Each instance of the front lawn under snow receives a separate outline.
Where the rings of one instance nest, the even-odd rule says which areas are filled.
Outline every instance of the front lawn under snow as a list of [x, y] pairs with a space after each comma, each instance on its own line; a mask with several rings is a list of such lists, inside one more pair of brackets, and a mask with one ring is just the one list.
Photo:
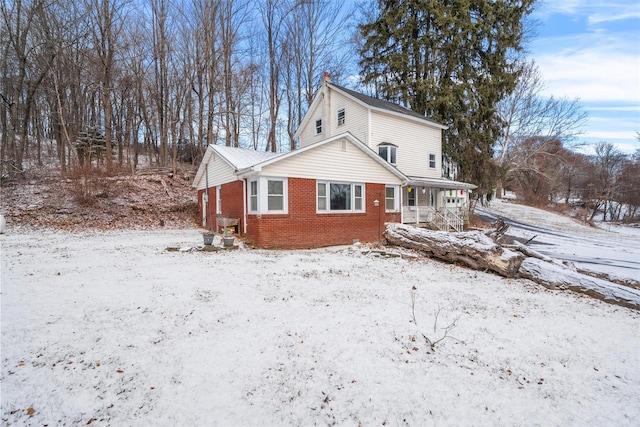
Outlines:
[[[430, 260], [382, 257], [359, 246], [303, 251], [232, 250], [215, 252], [167, 251], [167, 247], [194, 247], [203, 242], [197, 230], [130, 231], [76, 234], [11, 230], [0, 238], [2, 246], [1, 417], [3, 425], [364, 425], [577, 425], [636, 425], [640, 417], [640, 313], [569, 292], [551, 291], [525, 280], [507, 279]], [[456, 324], [430, 354], [422, 334], [438, 340], [455, 320]]]

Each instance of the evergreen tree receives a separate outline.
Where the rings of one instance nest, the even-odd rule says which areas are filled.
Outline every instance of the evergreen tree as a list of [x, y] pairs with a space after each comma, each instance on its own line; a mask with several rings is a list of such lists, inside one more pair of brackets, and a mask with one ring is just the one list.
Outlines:
[[359, 28], [364, 41], [360, 49], [360, 64], [364, 83], [373, 87], [378, 97], [401, 104], [449, 126], [449, 130], [445, 132], [445, 153], [459, 163], [461, 178], [478, 185], [477, 195], [489, 194], [499, 173], [493, 161], [493, 148], [501, 128], [496, 109], [498, 103], [514, 89], [517, 77], [516, 56], [522, 49], [526, 18], [532, 11], [536, 0], [378, 0], [378, 13], [368, 22], [360, 24]]

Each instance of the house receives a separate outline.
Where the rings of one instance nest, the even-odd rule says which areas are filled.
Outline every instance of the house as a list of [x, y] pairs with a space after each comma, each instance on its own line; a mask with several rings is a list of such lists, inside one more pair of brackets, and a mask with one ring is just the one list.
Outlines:
[[198, 192], [198, 201], [204, 227], [219, 229], [221, 224], [230, 226], [257, 247], [305, 248], [378, 241], [386, 221], [425, 224], [445, 229], [462, 229], [469, 193], [475, 186], [445, 178], [442, 174], [442, 133], [446, 127], [400, 106], [373, 98], [333, 84], [325, 77], [323, 85], [316, 95], [296, 134], [301, 147], [284, 155], [216, 145], [208, 146], [193, 183]]

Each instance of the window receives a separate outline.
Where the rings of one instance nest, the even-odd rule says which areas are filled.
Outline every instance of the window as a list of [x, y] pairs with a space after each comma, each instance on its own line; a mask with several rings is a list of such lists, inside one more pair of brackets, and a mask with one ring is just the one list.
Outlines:
[[288, 208], [287, 191], [287, 178], [259, 177], [248, 181], [248, 196], [249, 204], [248, 209], [250, 213], [265, 214], [278, 214], [287, 213]]
[[396, 164], [397, 151], [397, 147], [392, 145], [386, 144], [384, 145], [380, 145], [378, 148], [379, 152], [379, 156], [388, 162], [392, 164]]
[[363, 184], [349, 183], [317, 182], [317, 212], [324, 212], [344, 211], [357, 212], [361, 212], [365, 211], [364, 204], [365, 193]]
[[216, 189], [216, 214], [221, 214], [222, 212], [221, 206], [222, 202], [221, 191], [221, 186], [217, 186]]
[[362, 185], [354, 185], [354, 210], [358, 211], [362, 211], [363, 209], [363, 190]]
[[321, 119], [317, 119], [315, 123], [316, 130], [316, 134], [321, 134], [322, 132], [322, 121]]
[[249, 206], [250, 204], [249, 209], [251, 212], [257, 212], [258, 210], [258, 182], [255, 180], [249, 182], [249, 188], [250, 186], [249, 195], [249, 201], [250, 199]]
[[385, 209], [387, 211], [398, 211], [398, 201], [397, 196], [399, 193], [398, 188], [394, 186], [386, 186]]
[[430, 154], [429, 155], [429, 168], [431, 168], [435, 169], [436, 167], [436, 155], [432, 153]]
[[268, 180], [267, 183], [268, 192], [267, 193], [267, 203], [268, 211], [284, 211], [284, 184], [282, 180]]
[[317, 186], [317, 210], [319, 211], [323, 211], [327, 210], [327, 193], [326, 189], [327, 185], [326, 183], [318, 183]]
[[345, 110], [346, 109], [342, 108], [338, 110], [337, 117], [337, 125], [339, 126], [344, 124], [345, 122]]

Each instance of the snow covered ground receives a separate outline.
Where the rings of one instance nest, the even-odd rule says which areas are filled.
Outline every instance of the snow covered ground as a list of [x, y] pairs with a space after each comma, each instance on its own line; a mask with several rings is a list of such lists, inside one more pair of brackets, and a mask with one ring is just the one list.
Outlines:
[[[270, 251], [242, 249], [216, 252], [187, 251], [203, 241], [198, 230], [123, 231], [91, 232], [76, 234], [9, 229], [1, 238], [1, 419], [3, 425], [347, 425], [351, 426], [540, 425], [637, 425], [640, 415], [640, 313], [569, 292], [551, 291], [525, 280], [511, 280], [430, 260], [380, 257], [358, 246], [305, 251]], [[457, 320], [456, 325], [430, 354], [422, 334], [434, 340], [443, 336], [443, 328]], [[166, 247], [182, 247], [184, 251], [167, 251]]]
[[488, 220], [494, 220], [502, 216], [510, 226], [508, 234], [527, 240], [533, 238], [529, 244], [532, 249], [556, 259], [573, 262], [578, 268], [607, 274], [611, 277], [623, 280], [628, 279], [640, 282], [640, 229], [636, 228], [611, 225], [603, 222], [600, 229], [583, 225], [565, 216], [503, 200], [495, 200], [486, 208], [477, 208], [477, 212]]

